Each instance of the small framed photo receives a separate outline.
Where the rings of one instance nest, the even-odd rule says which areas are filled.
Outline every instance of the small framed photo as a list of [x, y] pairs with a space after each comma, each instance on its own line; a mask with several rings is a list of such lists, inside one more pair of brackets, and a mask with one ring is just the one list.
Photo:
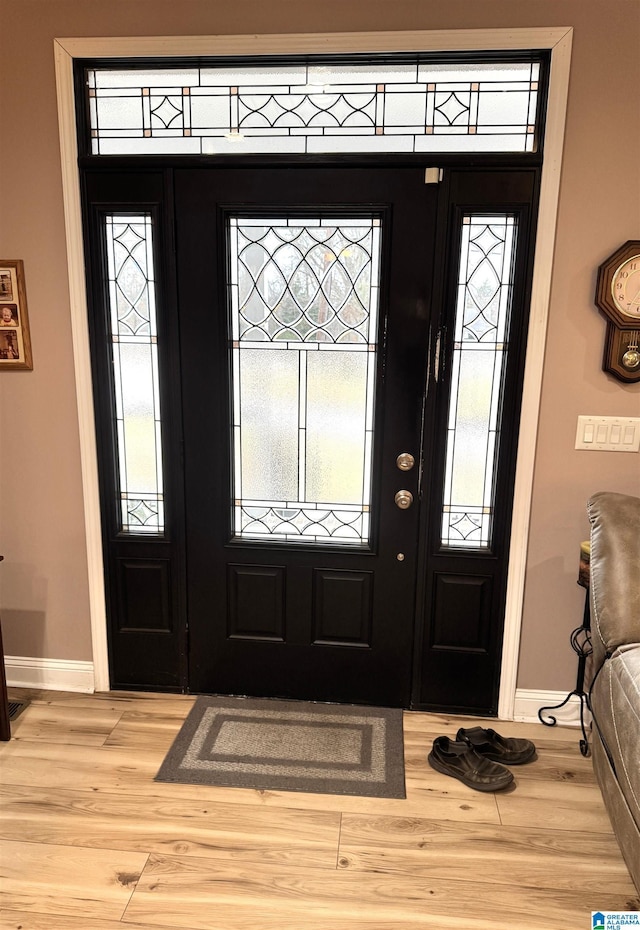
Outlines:
[[0, 260], [0, 371], [33, 369], [24, 274], [23, 260]]

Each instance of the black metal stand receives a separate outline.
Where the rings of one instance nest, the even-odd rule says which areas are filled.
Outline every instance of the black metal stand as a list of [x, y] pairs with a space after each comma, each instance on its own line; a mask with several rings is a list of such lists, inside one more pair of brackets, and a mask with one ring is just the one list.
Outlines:
[[[584, 717], [585, 708], [589, 710], [589, 700], [588, 693], [584, 689], [584, 682], [587, 657], [592, 653], [590, 626], [589, 591], [587, 589], [582, 625], [571, 632], [570, 644], [578, 656], [578, 668], [576, 686], [560, 704], [539, 708], [538, 715], [540, 722], [547, 726], [554, 726], [557, 722], [556, 718], [547, 711], [558, 710], [566, 705], [574, 695], [580, 699], [580, 721], [582, 733], [582, 738], [579, 745], [581, 754], [586, 757], [590, 755], [590, 750]], [[543, 719], [543, 712], [549, 719]]]

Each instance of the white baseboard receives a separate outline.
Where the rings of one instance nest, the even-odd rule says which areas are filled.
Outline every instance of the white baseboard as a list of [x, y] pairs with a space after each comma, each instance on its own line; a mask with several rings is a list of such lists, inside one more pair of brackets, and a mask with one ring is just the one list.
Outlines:
[[[7, 684], [14, 687], [33, 688], [88, 693], [93, 693], [95, 689], [93, 662], [48, 659], [14, 656], [5, 656], [5, 665]], [[521, 722], [540, 723], [538, 712], [541, 707], [553, 707], [565, 700], [568, 692], [543, 691], [516, 689], [513, 720]], [[559, 726], [580, 726], [580, 701], [574, 695], [566, 705], [553, 713]], [[590, 718], [589, 713], [585, 710], [585, 722], [589, 724]], [[547, 712], [544, 719], [550, 719]]]
[[14, 687], [33, 688], [89, 693], [95, 692], [93, 662], [24, 657], [18, 656], [5, 656], [5, 665], [7, 684]]
[[[555, 707], [563, 702], [567, 696], [567, 692], [541, 691], [522, 689], [516, 689], [514, 715], [514, 721], [541, 723], [537, 713], [542, 708]], [[574, 695], [563, 707], [553, 711], [545, 711], [544, 719], [549, 720], [551, 715], [556, 718], [557, 724], [563, 726], [580, 726], [580, 699]], [[589, 711], [585, 708], [584, 716], [586, 726], [591, 721]]]

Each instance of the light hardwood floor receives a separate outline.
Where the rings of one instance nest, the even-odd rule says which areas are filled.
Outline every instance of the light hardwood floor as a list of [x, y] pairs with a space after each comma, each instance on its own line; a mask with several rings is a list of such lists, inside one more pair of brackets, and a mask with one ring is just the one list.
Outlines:
[[638, 910], [640, 902], [615, 841], [588, 759], [579, 755], [577, 730], [520, 724], [494, 724], [502, 734], [527, 736], [537, 742], [538, 760], [513, 769], [517, 787], [508, 793], [484, 795], [430, 769], [425, 758], [436, 735], [454, 735], [469, 719], [418, 713], [404, 715], [407, 800], [389, 800], [155, 783], [154, 776], [193, 702], [191, 697], [125, 693], [95, 695], [11, 690], [11, 697], [32, 702], [13, 725], [13, 739], [0, 745], [0, 872], [2, 876], [0, 926], [4, 930], [381, 930], [444, 928], [459, 930], [589, 930], [591, 910]]

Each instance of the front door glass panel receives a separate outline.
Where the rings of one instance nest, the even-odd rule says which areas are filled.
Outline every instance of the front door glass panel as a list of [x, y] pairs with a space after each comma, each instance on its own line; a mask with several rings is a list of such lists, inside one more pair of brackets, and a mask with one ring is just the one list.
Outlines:
[[381, 227], [379, 216], [360, 217], [231, 217], [228, 222], [228, 249], [230, 325], [229, 339], [232, 362], [232, 533], [235, 538], [326, 544], [368, 545], [370, 530], [371, 483], [379, 294]]

